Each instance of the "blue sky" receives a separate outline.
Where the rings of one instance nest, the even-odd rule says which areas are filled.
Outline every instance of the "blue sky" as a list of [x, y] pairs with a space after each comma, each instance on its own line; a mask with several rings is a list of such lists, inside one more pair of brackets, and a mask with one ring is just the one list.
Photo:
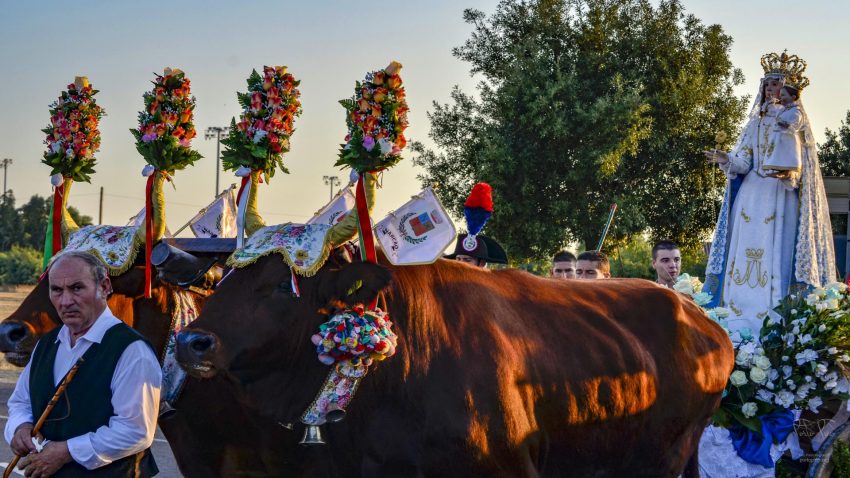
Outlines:
[[[92, 184], [75, 184], [70, 203], [96, 219], [98, 188], [105, 187], [104, 223], [121, 224], [143, 206], [144, 180], [140, 173], [144, 163], [128, 130], [136, 125], [136, 115], [153, 74], [166, 66], [179, 67], [189, 75], [197, 102], [195, 122], [201, 132], [208, 126], [225, 125], [240, 112], [234, 93], [245, 89], [245, 81], [252, 68], [283, 64], [300, 80], [304, 113], [297, 121], [291, 152], [284, 158], [292, 175], [278, 175], [260, 192], [260, 208], [268, 223], [305, 220], [328, 200], [328, 189], [322, 182], [322, 175], [348, 176], [332, 166], [345, 131], [343, 111], [336, 101], [351, 95], [354, 81], [395, 59], [404, 64], [403, 73], [411, 109], [407, 138], [429, 142], [427, 114], [433, 101], [446, 102], [453, 84], [472, 92], [478, 79], [470, 77], [468, 65], [451, 56], [451, 48], [463, 43], [472, 29], [462, 21], [462, 9], [471, 7], [493, 12], [496, 1], [462, 0], [403, 1], [387, 4], [341, 1], [155, 1], [133, 2], [99, 1], [52, 2], [36, 1], [3, 2], [0, 18], [0, 62], [6, 87], [0, 90], [0, 155], [15, 159], [8, 173], [9, 186], [21, 203], [34, 194], [49, 195], [49, 168], [39, 163], [44, 149], [40, 130], [48, 121], [47, 106], [76, 75], [86, 75], [101, 93], [96, 97], [108, 114], [101, 123], [103, 142]], [[807, 2], [774, 1], [684, 0], [686, 9], [708, 23], [719, 23], [735, 40], [731, 53], [733, 63], [744, 71], [747, 81], [738, 94], [754, 93], [760, 75], [759, 56], [786, 48], [807, 60], [812, 83], [803, 96], [819, 140], [826, 126], [836, 130], [850, 105], [850, 64], [843, 52], [850, 43], [850, 30], [843, 24], [850, 15], [850, 1], [818, 0]], [[206, 158], [175, 176], [176, 190], [167, 189], [168, 223], [174, 231], [212, 198], [215, 178], [215, 141], [205, 141], [201, 135], [193, 144]], [[376, 221], [420, 190], [416, 170], [408, 159], [386, 174], [378, 200]], [[229, 171], [221, 173], [222, 187], [236, 180]]]

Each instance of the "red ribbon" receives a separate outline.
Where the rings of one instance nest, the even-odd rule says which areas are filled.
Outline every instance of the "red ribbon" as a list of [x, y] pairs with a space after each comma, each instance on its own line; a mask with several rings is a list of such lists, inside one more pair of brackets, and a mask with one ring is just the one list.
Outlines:
[[52, 232], [52, 254], [56, 255], [62, 248], [61, 221], [64, 191], [64, 180], [63, 183], [55, 187], [54, 192], [53, 202], [52, 221], [53, 225]]
[[[364, 257], [366, 261], [377, 264], [377, 259], [371, 222], [365, 196], [364, 174], [372, 174], [365, 172], [359, 176], [356, 188], [356, 196], [355, 198]], [[376, 297], [369, 303], [369, 310], [375, 310], [378, 298]]]
[[148, 178], [146, 186], [145, 219], [145, 282], [144, 286], [145, 298], [152, 298], [152, 292], [151, 285], [152, 277], [152, 271], [151, 256], [153, 236], [152, 211], [152, 189], [155, 176], [159, 172], [155, 171]]
[[237, 196], [237, 210], [240, 203], [241, 199], [242, 201], [242, 197], [243, 191], [244, 189], [251, 179], [250, 175], [247, 175], [242, 177], [241, 184]]

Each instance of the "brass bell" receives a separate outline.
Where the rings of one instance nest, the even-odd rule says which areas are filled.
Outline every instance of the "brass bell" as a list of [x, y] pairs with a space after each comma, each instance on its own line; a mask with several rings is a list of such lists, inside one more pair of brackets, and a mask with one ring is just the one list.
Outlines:
[[321, 434], [320, 427], [316, 425], [306, 425], [304, 435], [299, 444], [302, 445], [323, 445], [327, 444], [323, 441]]

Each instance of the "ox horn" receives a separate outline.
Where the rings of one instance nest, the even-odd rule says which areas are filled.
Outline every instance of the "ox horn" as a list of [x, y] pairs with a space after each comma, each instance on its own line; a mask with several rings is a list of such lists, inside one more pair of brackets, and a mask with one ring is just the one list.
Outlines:
[[74, 180], [70, 177], [63, 177], [63, 186], [62, 209], [60, 217], [60, 225], [63, 244], [67, 244], [70, 235], [79, 230], [79, 227], [73, 219], [67, 209], [67, 204], [71, 186]]
[[[166, 226], [165, 217], [164, 183], [167, 177], [165, 172], [158, 170], [153, 170], [154, 178], [151, 191], [151, 195], [152, 209], [151, 213], [152, 217], [153, 238], [152, 242], [155, 243], [161, 240], [165, 233]], [[136, 231], [137, 237], [141, 243], [145, 243], [145, 227], [143, 226]]]
[[251, 170], [250, 177], [251, 186], [248, 194], [245, 213], [245, 232], [247, 237], [249, 237], [258, 230], [266, 226], [266, 225], [259, 213], [257, 205], [257, 198], [260, 174], [263, 172], [259, 170]]
[[[347, 214], [343, 220], [330, 228], [327, 235], [328, 241], [332, 247], [337, 247], [354, 238], [358, 229], [358, 216], [356, 206]], [[375, 173], [364, 173], [364, 185], [367, 208], [370, 214], [374, 206], [377, 177]]]
[[215, 257], [205, 260], [195, 256], [163, 241], [154, 246], [151, 253], [151, 264], [157, 268], [160, 278], [169, 283], [184, 287], [195, 285], [202, 280], [216, 261]]
[[304, 435], [299, 444], [302, 445], [324, 445], [326, 444], [322, 438], [321, 434], [320, 427], [316, 425], [306, 425]]

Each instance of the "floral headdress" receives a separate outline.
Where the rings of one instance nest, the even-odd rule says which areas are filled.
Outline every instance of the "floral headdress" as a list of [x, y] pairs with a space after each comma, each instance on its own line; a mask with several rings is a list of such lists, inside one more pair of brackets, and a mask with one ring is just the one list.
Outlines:
[[41, 130], [47, 135], [45, 141], [47, 149], [43, 156], [43, 162], [52, 168], [51, 175], [59, 174], [77, 181], [90, 182], [90, 175], [94, 173], [95, 158], [94, 154], [99, 150], [101, 138], [98, 126], [100, 120], [106, 113], [96, 102], [94, 96], [99, 92], [91, 87], [86, 77], [76, 77], [75, 82], [67, 86], [67, 90], [62, 92], [57, 100], [49, 105], [50, 125]]

